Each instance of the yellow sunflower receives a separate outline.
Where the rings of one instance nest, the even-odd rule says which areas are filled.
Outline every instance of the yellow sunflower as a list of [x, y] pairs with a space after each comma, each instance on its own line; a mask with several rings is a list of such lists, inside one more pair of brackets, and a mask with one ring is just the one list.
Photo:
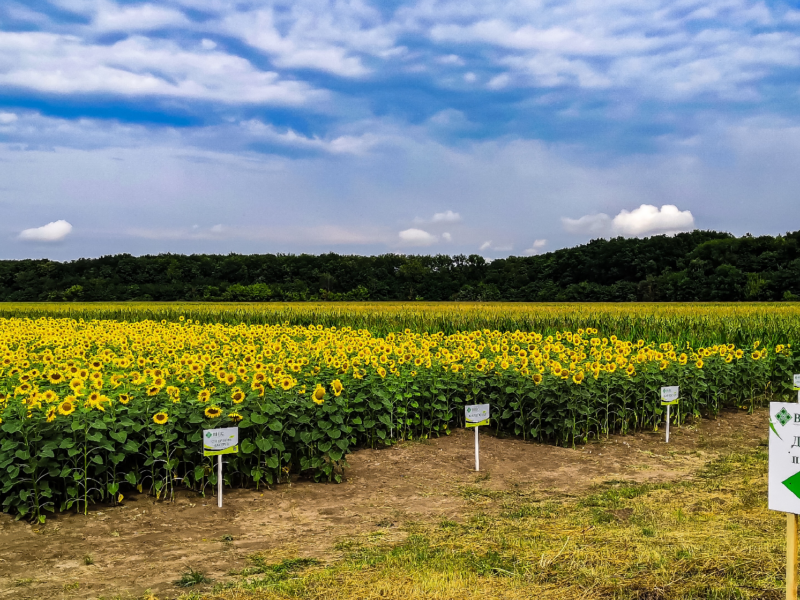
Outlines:
[[158, 425], [162, 425], [168, 422], [168, 414], [162, 411], [157, 413], [153, 416], [153, 421]]
[[69, 400], [65, 400], [59, 404], [58, 409], [58, 413], [65, 416], [72, 414], [75, 410], [75, 406], [73, 402]]
[[316, 404], [321, 405], [324, 401], [324, 396], [326, 395], [326, 391], [324, 387], [318, 384], [316, 388], [312, 394], [312, 399]]
[[218, 418], [222, 414], [222, 410], [218, 407], [215, 406], [211, 406], [205, 409], [204, 413], [207, 418]]
[[240, 388], [235, 388], [231, 396], [232, 402], [235, 404], [239, 404], [243, 402], [245, 398], [244, 392]]
[[343, 386], [340, 380], [338, 379], [335, 380], [331, 382], [331, 386], [336, 397], [340, 396], [343, 390]]
[[236, 412], [232, 412], [228, 414], [229, 419], [235, 423], [237, 423], [243, 419], [241, 415]]

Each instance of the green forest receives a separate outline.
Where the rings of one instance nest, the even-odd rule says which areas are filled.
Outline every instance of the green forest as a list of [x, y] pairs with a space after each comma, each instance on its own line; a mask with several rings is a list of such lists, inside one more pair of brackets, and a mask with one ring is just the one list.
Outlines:
[[535, 256], [488, 260], [478, 255], [430, 256], [388, 254], [373, 256], [327, 254], [193, 255], [163, 254], [136, 257], [124, 254], [64, 262], [46, 260], [0, 260], [0, 301], [123, 301], [127, 300], [250, 301], [388, 300], [537, 301], [758, 301], [795, 300], [800, 298], [800, 231], [781, 236], [737, 237], [727, 233], [700, 230], [671, 236], [662, 235], [641, 239], [598, 239], [579, 246]]

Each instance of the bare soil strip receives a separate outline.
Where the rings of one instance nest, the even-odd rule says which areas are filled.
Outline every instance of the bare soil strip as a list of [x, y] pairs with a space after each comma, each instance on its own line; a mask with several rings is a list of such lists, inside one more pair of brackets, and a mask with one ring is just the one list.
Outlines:
[[141, 597], [148, 589], [161, 599], [178, 597], [182, 590], [173, 584], [189, 567], [203, 571], [216, 582], [228, 580], [230, 571], [245, 567], [247, 556], [255, 552], [274, 553], [276, 560], [292, 555], [330, 560], [339, 556], [335, 543], [350, 536], [413, 521], [461, 520], [467, 508], [461, 491], [477, 481], [489, 489], [531, 491], [543, 494], [575, 495], [602, 481], [661, 482], [688, 477], [705, 463], [727, 452], [764, 443], [767, 435], [767, 410], [761, 409], [752, 414], [730, 411], [713, 420], [672, 428], [669, 446], [664, 443], [663, 431], [612, 437], [572, 449], [492, 437], [481, 431], [481, 474], [474, 473], [474, 444], [472, 431], [458, 430], [448, 437], [409, 443], [379, 450], [365, 449], [350, 455], [346, 482], [339, 484], [321, 484], [300, 480], [263, 490], [226, 490], [224, 509], [217, 508], [215, 499], [182, 491], [174, 502], [156, 502], [145, 494], [127, 498], [120, 507], [95, 507], [88, 517], [68, 513], [51, 517], [44, 526], [15, 521], [7, 515], [0, 515], [0, 599]]

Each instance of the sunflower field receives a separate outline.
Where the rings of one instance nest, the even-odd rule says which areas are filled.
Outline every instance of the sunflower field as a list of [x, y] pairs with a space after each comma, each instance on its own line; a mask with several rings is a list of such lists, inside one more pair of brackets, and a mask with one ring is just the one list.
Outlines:
[[42, 521], [49, 510], [87, 510], [94, 502], [117, 503], [132, 489], [169, 499], [179, 486], [203, 493], [217, 482], [211, 459], [202, 456], [202, 429], [239, 425], [240, 453], [227, 457], [226, 486], [259, 486], [275, 484], [297, 474], [321, 481], [341, 481], [348, 452], [357, 447], [388, 445], [398, 441], [444, 435], [463, 424], [464, 404], [491, 403], [493, 429], [525, 439], [570, 445], [608, 434], [658, 428], [665, 420], [658, 393], [662, 385], [680, 385], [681, 401], [672, 419], [713, 415], [726, 406], [747, 408], [792, 394], [792, 373], [800, 371], [800, 361], [787, 343], [714, 344], [694, 347], [691, 343], [621, 338], [592, 326], [544, 331], [478, 328], [450, 333], [405, 329], [379, 334], [364, 328], [290, 324], [209, 323], [181, 316], [171, 320], [89, 320], [69, 318], [0, 318], [0, 503], [6, 513]]

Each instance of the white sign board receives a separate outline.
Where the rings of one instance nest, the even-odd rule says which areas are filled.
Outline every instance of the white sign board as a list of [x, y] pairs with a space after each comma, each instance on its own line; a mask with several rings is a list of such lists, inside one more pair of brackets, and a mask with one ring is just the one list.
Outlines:
[[677, 402], [679, 398], [679, 386], [670, 386], [666, 387], [661, 387], [661, 401], [662, 405], [667, 404], [672, 404]]
[[794, 374], [793, 379], [794, 387], [796, 390], [800, 390], [800, 374]]
[[800, 514], [800, 404], [794, 403], [770, 402], [769, 462], [769, 475], [768, 508], [773, 510], [795, 514]]
[[203, 447], [205, 456], [213, 456], [225, 454], [232, 454], [238, 452], [238, 427], [230, 427], [228, 428], [223, 428], [207, 430], [203, 430]]
[[490, 409], [490, 404], [480, 404], [478, 405], [467, 405], [465, 408], [465, 412], [466, 428], [485, 425], [489, 425]]

